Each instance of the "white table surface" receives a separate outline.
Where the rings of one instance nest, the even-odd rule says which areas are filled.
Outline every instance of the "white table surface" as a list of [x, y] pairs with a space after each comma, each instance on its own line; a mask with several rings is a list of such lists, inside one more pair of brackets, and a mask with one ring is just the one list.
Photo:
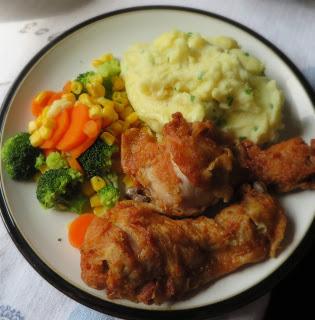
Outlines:
[[[315, 1], [307, 0], [197, 0], [150, 1], [146, 0], [111, 0], [56, 0], [52, 1], [38, 0], [0, 0], [0, 104], [13, 81], [21, 69], [35, 53], [57, 35], [72, 26], [95, 15], [121, 8], [142, 5], [163, 4], [189, 6], [214, 12], [238, 21], [264, 36], [284, 52], [291, 59], [310, 81], [311, 85], [315, 88], [315, 43], [314, 39], [315, 25]], [[80, 305], [61, 293], [40, 277], [24, 259], [18, 251], [0, 221], [0, 320], [38, 320], [42, 319], [51, 320], [103, 320], [111, 318]], [[240, 310], [216, 319], [255, 320], [262, 319], [270, 296], [266, 296]]]

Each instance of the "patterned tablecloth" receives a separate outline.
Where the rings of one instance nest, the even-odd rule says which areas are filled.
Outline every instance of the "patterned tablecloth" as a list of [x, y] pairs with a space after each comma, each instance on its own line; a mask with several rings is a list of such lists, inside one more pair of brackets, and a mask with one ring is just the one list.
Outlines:
[[[126, 7], [149, 4], [169, 4], [196, 7], [224, 15], [246, 25], [264, 36], [285, 52], [302, 71], [315, 88], [315, 43], [314, 39], [315, 21], [315, 2], [311, 0], [298, 1], [272, 0], [227, 0], [223, 1], [209, 0], [195, 0], [151, 1], [140, 0], [136, 1], [118, 0], [106, 1], [66, 0], [43, 1], [39, 0], [0, 0], [0, 104], [11, 84], [21, 69], [33, 55], [42, 47], [63, 31], [81, 21], [104, 12]], [[40, 277], [24, 259], [14, 245], [2, 223], [0, 223], [0, 320], [35, 320], [39, 319], [54, 320], [104, 320], [113, 318], [94, 311], [79, 304], [62, 294]], [[269, 299], [268, 295], [234, 313], [216, 319], [228, 319], [257, 320], [262, 319]]]

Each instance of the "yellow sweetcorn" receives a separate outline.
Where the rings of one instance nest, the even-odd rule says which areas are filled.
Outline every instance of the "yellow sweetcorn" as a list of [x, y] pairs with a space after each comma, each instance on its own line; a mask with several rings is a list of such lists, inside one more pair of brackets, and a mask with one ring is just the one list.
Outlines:
[[128, 96], [127, 98], [127, 93], [124, 91], [115, 91], [112, 96], [112, 100], [118, 103], [124, 105], [122, 106], [127, 106], [129, 103]]
[[102, 117], [103, 117], [102, 108], [98, 105], [92, 105], [91, 107], [90, 105], [89, 112], [89, 117], [92, 119], [98, 119]]
[[83, 93], [79, 96], [78, 101], [81, 102], [83, 104], [84, 104], [89, 107], [93, 104], [90, 96], [86, 93]]
[[71, 82], [71, 91], [75, 94], [77, 95], [81, 93], [83, 88], [83, 84], [82, 86], [81, 82], [74, 80], [72, 81]]
[[30, 142], [32, 146], [37, 147], [43, 143], [44, 141], [44, 140], [40, 134], [38, 130], [37, 130], [33, 132], [30, 137]]
[[114, 107], [116, 112], [120, 114], [121, 113], [122, 113], [125, 107], [124, 105], [118, 102], [115, 102], [115, 103]]
[[55, 127], [56, 122], [54, 118], [50, 117], [47, 117], [43, 119], [42, 124], [45, 127], [52, 129]]
[[99, 57], [99, 61], [100, 60], [103, 62], [105, 62], [113, 60], [113, 58], [114, 58], [112, 54], [110, 54], [106, 53], [108, 54], [103, 54], [103, 55]]
[[134, 187], [136, 185], [135, 181], [131, 176], [127, 175], [125, 175], [123, 179], [123, 183], [124, 183], [126, 188]]
[[43, 140], [46, 140], [50, 138], [52, 134], [52, 129], [45, 126], [43, 126], [39, 128], [38, 131]]
[[115, 103], [111, 100], [108, 99], [104, 97], [98, 97], [100, 98], [93, 99], [94, 103], [100, 104], [101, 106], [105, 108], [108, 107], [114, 109], [114, 107]]
[[109, 145], [113, 145], [113, 142], [114, 144], [116, 138], [109, 132], [103, 132], [100, 137], [105, 143]]
[[100, 59], [96, 59], [92, 60], [92, 65], [93, 67], [97, 67], [102, 64], [103, 64], [103, 60], [102, 62]]
[[102, 205], [99, 197], [96, 193], [95, 196], [94, 194], [91, 198], [90, 196], [90, 204], [92, 208], [99, 207]]
[[90, 180], [90, 181], [92, 187], [95, 192], [99, 191], [101, 189], [106, 186], [106, 183], [104, 179], [98, 176], [93, 176]]
[[124, 80], [120, 77], [119, 76], [115, 76], [112, 81], [113, 91], [123, 91], [125, 88]]
[[99, 206], [101, 207], [96, 207], [93, 209], [93, 213], [98, 217], [104, 217], [105, 213], [106, 215], [107, 210], [106, 208]]
[[42, 174], [46, 172], [45, 171], [49, 170], [48, 169], [48, 166], [45, 164], [44, 164], [40, 166], [39, 169], [39, 170]]
[[133, 124], [138, 120], [138, 116], [136, 112], [134, 112], [130, 114], [126, 117], [126, 122], [130, 123], [128, 124]]
[[124, 130], [124, 129], [123, 125], [118, 121], [120, 120], [118, 120], [114, 122], [106, 129], [115, 136], [119, 136]]
[[108, 105], [102, 109], [102, 114], [105, 120], [108, 120], [110, 124], [111, 123], [119, 119], [119, 117], [117, 113], [114, 109], [114, 108]]
[[104, 97], [105, 95], [105, 87], [101, 84], [97, 82], [93, 82], [95, 83], [88, 83], [86, 84], [86, 88], [88, 92], [92, 98]]
[[93, 190], [91, 183], [89, 182], [91, 181], [85, 181], [82, 186], [81, 189], [82, 192], [85, 196], [90, 197], [95, 194], [94, 188]]
[[35, 120], [31, 121], [30, 121], [28, 125], [28, 133], [31, 134], [37, 129], [38, 129], [38, 128], [37, 124]]
[[101, 75], [97, 73], [94, 74], [90, 75], [89, 76], [89, 82], [92, 83], [98, 83], [102, 84], [103, 83], [103, 79], [102, 75]]
[[41, 115], [42, 117], [43, 120], [46, 116], [47, 118], [47, 114], [49, 110], [49, 106], [46, 106], [42, 111]]
[[126, 120], [126, 119], [130, 114], [134, 112], [134, 109], [130, 106], [128, 106], [124, 108], [120, 114], [119, 114], [122, 119], [125, 120]]
[[76, 102], [76, 98], [74, 94], [72, 93], [66, 93], [62, 95], [62, 99], [63, 98], [67, 100], [73, 104]]

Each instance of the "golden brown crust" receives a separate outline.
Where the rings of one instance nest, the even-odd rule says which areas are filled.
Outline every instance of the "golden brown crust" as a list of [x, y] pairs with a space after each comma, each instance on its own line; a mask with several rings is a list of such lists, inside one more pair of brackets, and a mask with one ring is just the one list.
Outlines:
[[267, 194], [258, 192], [250, 188], [245, 188], [243, 202], [232, 205], [223, 210], [213, 219], [204, 216], [194, 219], [173, 220], [156, 212], [150, 204], [143, 204], [131, 201], [124, 201], [117, 204], [115, 208], [109, 211], [105, 218], [94, 218], [87, 231], [81, 251], [81, 258], [82, 278], [89, 286], [99, 289], [106, 289], [109, 298], [125, 298], [133, 301], [147, 303], [159, 303], [179, 298], [195, 289], [199, 289], [211, 281], [244, 265], [260, 261], [274, 255], [280, 243], [284, 236], [286, 221], [283, 211], [276, 200]]
[[266, 184], [274, 186], [278, 192], [288, 192], [297, 189], [315, 189], [315, 171], [314, 142], [313, 140], [310, 147], [300, 137], [296, 137], [272, 146], [265, 150], [262, 149], [250, 141], [243, 141], [240, 145], [241, 154], [240, 161], [243, 166], [249, 169], [255, 179], [262, 181]]

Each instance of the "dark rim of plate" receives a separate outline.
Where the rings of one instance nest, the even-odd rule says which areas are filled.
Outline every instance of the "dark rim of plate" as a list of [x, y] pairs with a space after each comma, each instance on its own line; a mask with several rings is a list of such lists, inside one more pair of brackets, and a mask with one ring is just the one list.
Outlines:
[[[0, 207], [1, 207], [2, 218], [7, 230], [18, 249], [35, 270], [53, 286], [71, 298], [82, 304], [101, 312], [114, 316], [126, 319], [150, 319], [155, 320], [162, 319], [204, 319], [232, 311], [245, 305], [257, 299], [268, 292], [286, 276], [296, 265], [302, 258], [310, 248], [315, 238], [315, 220], [311, 225], [307, 233], [297, 248], [285, 262], [280, 267], [261, 282], [249, 289], [229, 299], [206, 306], [188, 309], [169, 311], [146, 310], [128, 307], [106, 301], [90, 294], [76, 287], [68, 282], [45, 264], [26, 241], [16, 225], [7, 205], [1, 181]], [[12, 99], [20, 83], [37, 61], [48, 51], [60, 41], [70, 35], [74, 32], [90, 24], [109, 17], [134, 11], [153, 10], [157, 9], [183, 11], [189, 12], [211, 17], [228, 23], [244, 31], [253, 36], [269, 47], [272, 51], [282, 59], [299, 80], [313, 104], [315, 106], [315, 96], [311, 87], [304, 77], [293, 63], [282, 52], [266, 39], [252, 30], [239, 23], [225, 17], [209, 12], [188, 7], [156, 5], [154, 6], [143, 6], [127, 8], [99, 15], [83, 22], [69, 29], [54, 39], [42, 49], [31, 59], [20, 73], [12, 85], [4, 100], [0, 116], [1, 132], [2, 134], [5, 117]]]

